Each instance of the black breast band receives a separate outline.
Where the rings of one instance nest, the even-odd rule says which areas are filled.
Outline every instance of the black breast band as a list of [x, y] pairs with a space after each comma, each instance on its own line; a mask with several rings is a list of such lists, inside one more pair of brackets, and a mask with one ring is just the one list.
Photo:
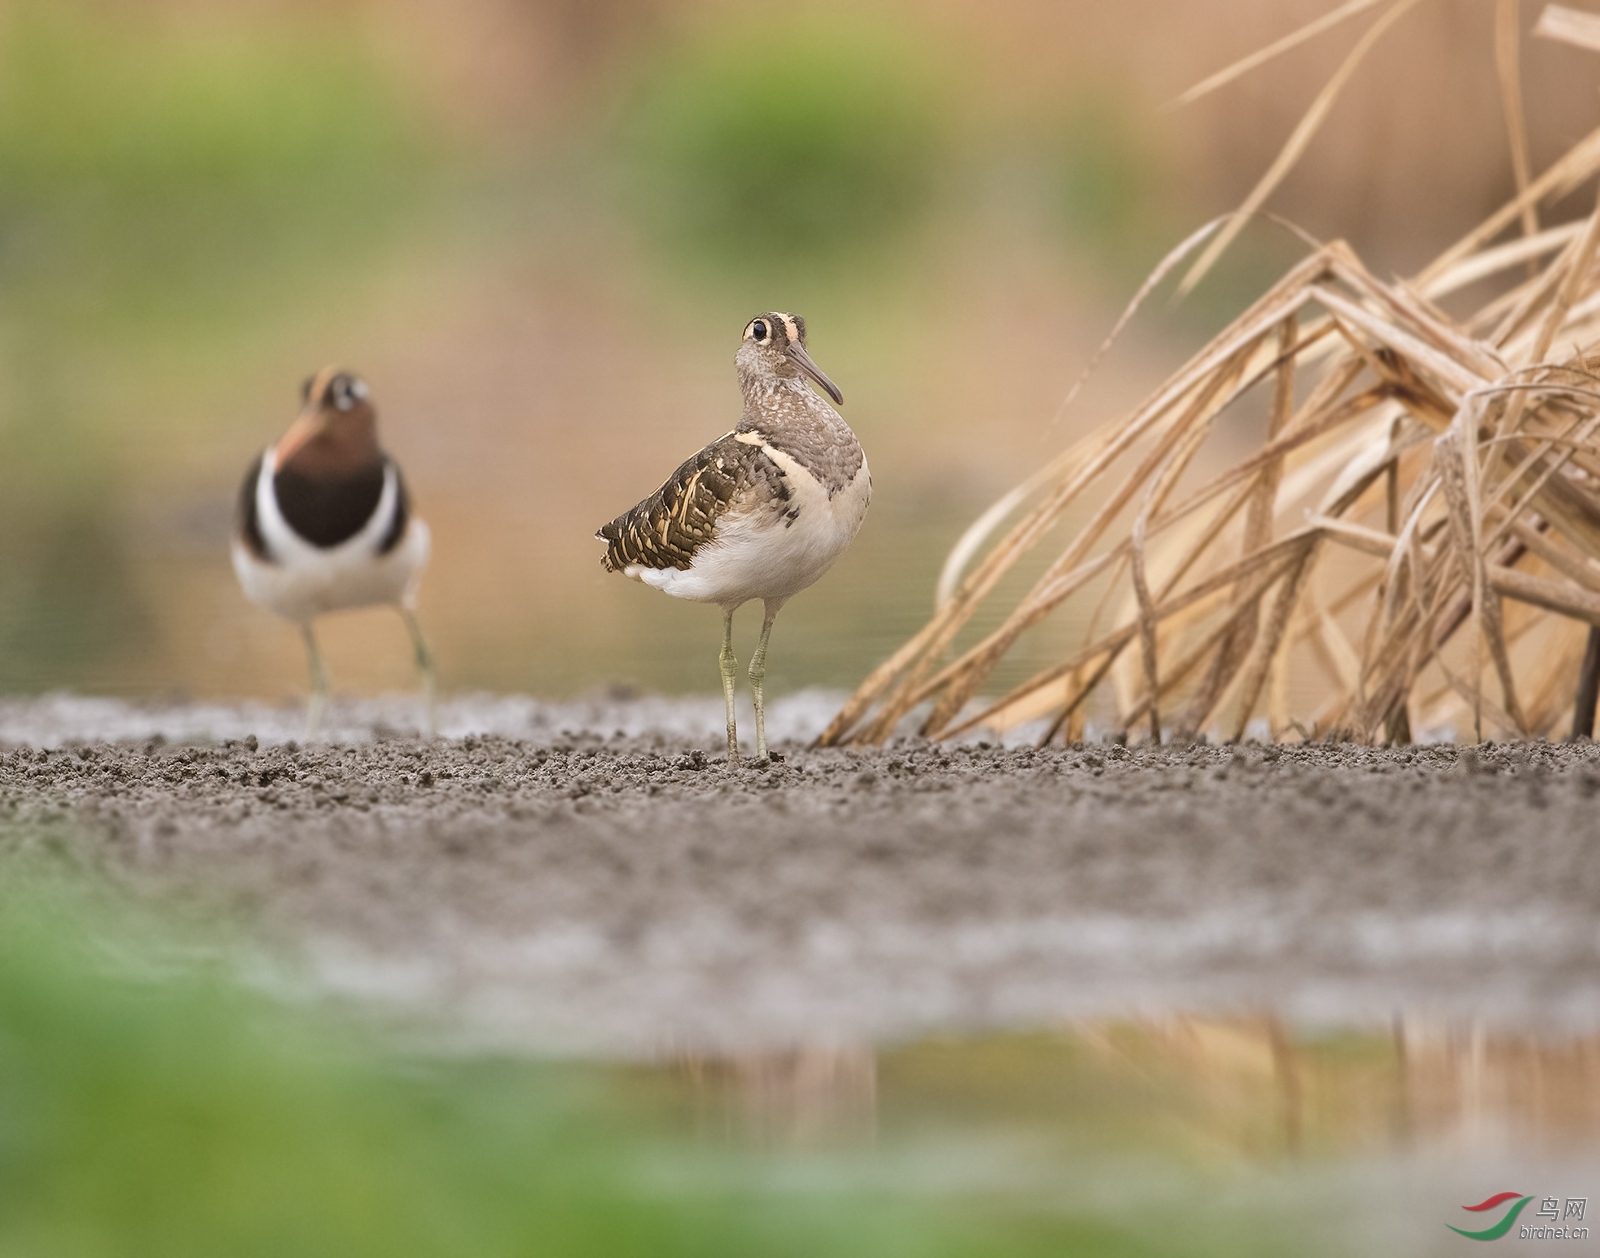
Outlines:
[[[290, 468], [279, 470], [274, 475], [273, 488], [279, 510], [287, 524], [300, 537], [318, 548], [333, 548], [358, 534], [370, 521], [381, 500], [385, 476], [385, 462], [378, 461], [352, 472], [330, 476], [310, 476]], [[399, 539], [385, 536], [386, 550]]]

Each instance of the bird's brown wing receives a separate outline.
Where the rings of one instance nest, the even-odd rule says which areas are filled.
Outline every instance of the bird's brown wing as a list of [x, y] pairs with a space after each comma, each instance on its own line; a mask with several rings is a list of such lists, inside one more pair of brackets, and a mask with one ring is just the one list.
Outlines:
[[731, 511], [757, 498], [766, 499], [779, 511], [791, 494], [782, 469], [756, 445], [729, 434], [702, 449], [679, 467], [655, 493], [597, 531], [596, 537], [609, 543], [601, 564], [607, 571], [621, 571], [631, 566], [655, 569], [690, 569], [696, 551], [714, 538], [718, 522]]

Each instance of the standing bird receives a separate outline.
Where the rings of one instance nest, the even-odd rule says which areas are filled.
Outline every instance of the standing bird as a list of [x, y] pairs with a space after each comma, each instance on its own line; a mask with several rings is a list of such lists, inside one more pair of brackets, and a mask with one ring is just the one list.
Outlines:
[[309, 734], [317, 734], [327, 693], [327, 680], [312, 628], [316, 616], [339, 610], [384, 604], [396, 606], [410, 631], [426, 697], [429, 735], [435, 733], [435, 682], [431, 656], [415, 616], [416, 591], [431, 548], [427, 524], [412, 515], [400, 469], [378, 446], [375, 412], [366, 383], [354, 374], [327, 367], [303, 384], [301, 412], [282, 439], [253, 461], [240, 488], [232, 546], [232, 564], [247, 598], [300, 625], [307, 651], [312, 689], [308, 714]]
[[765, 613], [760, 639], [748, 669], [755, 711], [757, 758], [767, 758], [763, 685], [768, 640], [777, 614], [788, 599], [820, 578], [856, 536], [869, 504], [872, 482], [862, 446], [841, 416], [809, 387], [809, 380], [842, 405], [842, 394], [806, 352], [806, 325], [801, 317], [776, 311], [750, 320], [734, 360], [745, 406], [738, 426], [688, 459], [654, 494], [599, 530], [596, 536], [609, 544], [601, 565], [677, 597], [720, 605], [724, 614], [724, 636], [719, 661], [726, 705], [729, 764], [738, 761], [734, 698], [737, 665], [732, 646], [732, 614], [747, 600], [762, 599]]

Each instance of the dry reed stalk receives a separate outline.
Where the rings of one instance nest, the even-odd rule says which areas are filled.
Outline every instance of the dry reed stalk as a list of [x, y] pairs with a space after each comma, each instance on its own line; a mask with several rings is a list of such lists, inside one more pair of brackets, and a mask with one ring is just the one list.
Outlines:
[[[1537, 178], [1527, 168], [1513, 3], [1496, 0], [1497, 63], [1518, 195], [1410, 280], [1381, 281], [1340, 241], [1317, 247], [1127, 416], [1085, 437], [986, 512], [951, 551], [931, 621], [863, 682], [820, 741], [882, 743], [916, 710], [928, 737], [1049, 720], [1047, 737], [1080, 733], [1088, 702], [1115, 692], [1115, 727], [1242, 736], [1265, 702], [1273, 735], [1342, 733], [1369, 742], [1408, 737], [1424, 723], [1513, 735], [1546, 735], [1571, 707], [1562, 679], [1574, 677], [1584, 624], [1600, 625], [1600, 384], [1588, 364], [1600, 350], [1600, 206], [1585, 219], [1540, 230], [1538, 213], [1600, 173], [1600, 130], [1588, 135]], [[1382, 9], [1238, 213], [1200, 229], [1163, 260], [1118, 322], [1113, 339], [1165, 277], [1196, 254], [1182, 286], [1197, 280], [1293, 165], [1366, 51], [1417, 0], [1352, 0], [1326, 18], [1199, 86], [1203, 93], [1347, 16]], [[1099, 604], [1077, 649], [986, 703], [974, 702], [1025, 632], [1095, 587]], [[1266, 433], [1249, 455], [1202, 476], [1216, 423], [1260, 393]], [[1086, 505], [1091, 510], [1018, 600], [995, 608], [998, 584]], [[1296, 714], [1288, 704], [1291, 662], [1321, 675], [1314, 711]], [[1594, 26], [1552, 7], [1537, 32], [1582, 44]], [[1434, 303], [1488, 281], [1496, 290], [1458, 318]], [[977, 641], [957, 649], [956, 638], [987, 608], [999, 622]]]

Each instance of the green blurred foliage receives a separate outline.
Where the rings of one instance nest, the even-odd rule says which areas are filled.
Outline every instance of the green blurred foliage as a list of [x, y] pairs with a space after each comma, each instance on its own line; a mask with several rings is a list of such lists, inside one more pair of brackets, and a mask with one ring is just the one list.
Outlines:
[[260, 315], [253, 302], [289, 292], [298, 272], [334, 262], [346, 248], [368, 249], [413, 194], [405, 192], [430, 150], [429, 129], [359, 39], [329, 29], [329, 22], [220, 24], [130, 14], [100, 6], [33, 2], [8, 7], [0, 25], [0, 282], [10, 302], [23, 301], [33, 331], [42, 317], [79, 340], [91, 330], [155, 339], [174, 322], [191, 335], [220, 313]]
[[1125, 94], [1100, 89], [1081, 91], [1048, 134], [1041, 136], [1037, 145], [1047, 161], [1050, 204], [1072, 243], [1102, 264], [1112, 276], [1121, 281], [1131, 267], [1149, 269], [1164, 247], [1177, 239], [1169, 199], [1163, 195], [1164, 162], [1138, 126]]
[[870, 248], [903, 241], [927, 213], [936, 192], [940, 167], [950, 152], [950, 108], [935, 58], [927, 49], [888, 26], [865, 19], [758, 13], [661, 56], [645, 75], [626, 113], [622, 131], [633, 196], [652, 229], [703, 264], [779, 278], [807, 265], [860, 259]]
[[[1165, 182], [1168, 165], [1127, 93], [1111, 85], [1078, 85], [1063, 105], [1018, 117], [984, 105], [954, 56], [879, 20], [835, 11], [784, 18], [780, 32], [769, 17], [746, 18], [653, 54], [625, 108], [620, 132], [633, 208], [651, 235], [678, 251], [694, 272], [786, 283], [808, 268], [827, 267], [834, 283], [883, 284], [885, 258], [900, 257], [923, 236], [923, 225], [970, 211], [974, 189], [1020, 189], [1040, 223], [1123, 285], [1131, 267], [1151, 266], [1180, 220]], [[846, 269], [831, 263], [878, 264]]]

